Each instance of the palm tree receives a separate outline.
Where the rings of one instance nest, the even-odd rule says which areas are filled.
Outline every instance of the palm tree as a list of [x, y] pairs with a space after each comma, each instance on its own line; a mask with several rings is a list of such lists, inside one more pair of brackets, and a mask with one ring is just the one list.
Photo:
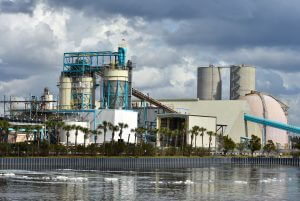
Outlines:
[[[157, 139], [157, 134], [159, 131], [159, 129], [155, 128], [151, 129], [150, 128], [150, 133], [155, 136], [155, 139]], [[157, 145], [157, 140], [155, 140], [155, 148]]]
[[41, 139], [40, 132], [41, 128], [42, 130], [42, 126], [38, 125], [36, 125], [33, 127], [35, 130], [34, 134], [35, 133], [34, 135], [36, 136], [34, 137], [37, 142], [38, 146], [38, 151], [39, 153], [40, 141], [40, 137]]
[[17, 140], [18, 130], [21, 128], [17, 125], [13, 125], [12, 127], [15, 132], [14, 135], [14, 141], [16, 144]]
[[74, 125], [75, 129], [75, 147], [77, 147], [77, 140], [79, 132], [79, 129], [81, 131], [83, 127], [82, 127], [79, 125]]
[[169, 138], [168, 140], [169, 129], [164, 127], [162, 129], [161, 127], [159, 131], [162, 135], [162, 139], [164, 146], [168, 146], [168, 144]]
[[200, 130], [199, 126], [196, 126], [195, 139], [195, 149], [197, 147], [196, 143], [197, 141], [197, 137], [199, 134], [199, 128]]
[[97, 130], [92, 130], [91, 133], [93, 134], [94, 138], [94, 143], [96, 144], [97, 143], [98, 135], [101, 135], [103, 133], [101, 131]]
[[[142, 127], [139, 127], [137, 131], [138, 131], [137, 134], [139, 138], [143, 139], [143, 134], [145, 133], [147, 129]], [[141, 142], [144, 142], [144, 140], [141, 140]]]
[[129, 143], [131, 132], [135, 133], [134, 132], [134, 128], [133, 130], [132, 128], [128, 134], [127, 145], [129, 145]]
[[[171, 132], [171, 142], [174, 142], [174, 146], [176, 147], [177, 135], [176, 129], [174, 130], [169, 131]], [[175, 139], [175, 140], [174, 141], [174, 139]]]
[[30, 125], [25, 125], [25, 129], [26, 139], [27, 143], [29, 140], [30, 134], [32, 130], [32, 126]]
[[109, 123], [107, 121], [103, 121], [102, 124], [101, 123], [98, 127], [98, 129], [102, 129], [103, 131], [104, 137], [103, 135], [104, 138], [103, 143], [104, 145], [104, 149], [105, 147], [106, 135], [107, 131], [109, 128]]
[[81, 130], [84, 134], [84, 149], [86, 146], [86, 139], [90, 138], [89, 137], [90, 130], [87, 128], [82, 128]]
[[5, 120], [1, 120], [0, 122], [1, 132], [1, 142], [4, 142], [4, 138], [6, 134], [6, 139], [8, 139], [8, 134], [9, 130], [8, 130], [10, 126], [9, 122]]
[[216, 133], [212, 131], [208, 131], [207, 133], [209, 136], [209, 151], [211, 147], [212, 136], [215, 136], [216, 134]]
[[67, 144], [67, 150], [69, 146], [69, 143], [70, 131], [73, 130], [74, 127], [70, 125], [65, 125], [64, 127], [63, 125], [63, 130], [67, 131], [66, 132]]
[[143, 134], [146, 130], [146, 129], [142, 127], [137, 127], [139, 128], [131, 129], [131, 132], [133, 132], [135, 136], [135, 141], [134, 139], [135, 146], [137, 143], [137, 139], [138, 137], [141, 138]]
[[119, 131], [119, 126], [115, 125], [114, 125], [111, 123], [109, 123], [109, 128], [112, 132], [112, 135], [111, 142], [114, 143], [114, 140], [115, 132]]
[[120, 130], [119, 133], [119, 139], [121, 140], [122, 139], [123, 129], [124, 129], [128, 128], [128, 124], [124, 123], [118, 123], [119, 129]]
[[167, 147], [171, 146], [170, 145], [170, 141], [172, 140], [172, 130], [171, 130], [168, 128], [166, 128], [165, 132], [167, 139]]
[[203, 127], [202, 127], [198, 130], [202, 133], [200, 135], [202, 139], [202, 149], [204, 146], [204, 132], [207, 130]]
[[182, 150], [184, 146], [185, 146], [186, 142], [185, 138], [186, 140], [187, 131], [187, 127], [185, 121], [184, 123], [183, 121], [181, 130], [182, 138]]
[[[45, 123], [48, 128], [51, 128], [51, 131], [55, 130], [53, 131], [55, 132], [54, 135], [56, 139], [56, 142], [58, 145], [59, 141], [59, 134], [58, 130], [62, 128], [63, 128], [64, 124], [64, 122], [55, 120], [52, 120], [48, 121]], [[49, 141], [50, 143], [50, 136], [48, 131]]]
[[134, 144], [136, 145], [137, 138], [138, 128], [134, 128], [136, 129], [131, 129], [131, 132], [135, 133], [134, 134], [134, 139], [135, 137]]
[[[198, 126], [193, 126], [191, 130], [190, 129], [191, 137], [191, 146], [193, 146], [193, 140], [196, 135], [197, 135], [199, 128]], [[195, 141], [196, 143], [196, 138]], [[196, 144], [195, 145], [196, 147]]]
[[48, 121], [47, 122], [46, 120], [45, 125], [48, 130], [48, 134], [47, 135], [49, 143], [51, 142], [51, 134], [55, 128], [55, 122], [50, 120]]
[[56, 142], [58, 145], [59, 141], [59, 131], [58, 133], [59, 129], [63, 128], [64, 124], [65, 126], [64, 122], [60, 121], [56, 121], [55, 126], [56, 130], [55, 128], [56, 134]]

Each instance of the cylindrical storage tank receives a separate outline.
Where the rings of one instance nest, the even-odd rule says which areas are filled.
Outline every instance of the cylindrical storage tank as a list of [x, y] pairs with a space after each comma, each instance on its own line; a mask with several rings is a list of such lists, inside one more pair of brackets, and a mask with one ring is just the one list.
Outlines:
[[52, 110], [53, 108], [53, 102], [50, 101], [53, 101], [53, 95], [51, 94], [46, 94], [48, 95], [44, 95], [45, 106], [45, 110]]
[[41, 97], [42, 104], [41, 105], [41, 109], [48, 110], [53, 110], [54, 108], [53, 102], [51, 102], [55, 99], [53, 99], [53, 95], [52, 95], [47, 87], [44, 90], [44, 92], [42, 96]]
[[73, 105], [72, 109], [94, 109], [95, 103], [95, 89], [94, 91], [95, 78], [90, 76], [84, 76], [80, 77], [74, 77], [72, 80], [72, 107]]
[[219, 67], [215, 67], [211, 65], [212, 66], [206, 67], [199, 67], [198, 69], [197, 82], [197, 98], [201, 100], [221, 100], [222, 96], [222, 87], [221, 72], [221, 68]]
[[112, 109], [128, 109], [128, 95], [129, 97], [128, 90], [128, 70], [126, 69], [118, 69], [106, 68], [104, 72], [103, 93], [103, 103], [105, 108]]
[[[88, 122], [84, 122], [68, 121], [64, 121], [65, 125], [73, 125], [80, 126], [84, 128], [89, 128], [89, 124]], [[59, 133], [59, 138], [61, 143], [63, 144], [67, 144], [67, 133], [66, 131], [62, 129]], [[76, 130], [73, 130], [69, 131], [70, 136], [69, 137], [69, 145], [75, 144], [76, 136]], [[84, 144], [84, 133], [82, 131], [78, 130], [77, 140], [77, 144]], [[90, 144], [89, 143], [89, 138], [87, 138], [86, 141], [86, 145]]]
[[[287, 118], [284, 111], [281, 106], [281, 105], [277, 100], [270, 96], [260, 93], [261, 94], [255, 93], [251, 93], [253, 94], [249, 94], [242, 98], [243, 99], [247, 100], [248, 103], [251, 109], [252, 115], [270, 120], [271, 120], [287, 124]], [[266, 138], [265, 142], [268, 142], [268, 140], [272, 140], [276, 146], [276, 144], [281, 148], [288, 148], [288, 135], [287, 131], [268, 126], [264, 127], [262, 124], [261, 128], [262, 134], [266, 129], [266, 135], [265, 133]]]
[[254, 91], [256, 87], [255, 83], [256, 75], [256, 68], [252, 66], [245, 65], [243, 64], [244, 65], [232, 66], [231, 65], [230, 72], [230, 99], [233, 100], [239, 99], [245, 96], [247, 94], [252, 92], [250, 91]]
[[71, 94], [72, 82], [71, 78], [63, 75], [60, 76], [59, 93], [59, 108], [62, 109], [71, 109]]

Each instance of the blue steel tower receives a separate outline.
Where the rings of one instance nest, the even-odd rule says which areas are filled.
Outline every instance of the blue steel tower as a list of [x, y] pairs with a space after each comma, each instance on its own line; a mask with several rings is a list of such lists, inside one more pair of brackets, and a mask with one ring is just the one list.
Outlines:
[[131, 66], [129, 61], [126, 65], [126, 48], [122, 47], [118, 47], [118, 59], [117, 63], [112, 63], [104, 68], [103, 87], [103, 108], [112, 109], [130, 109], [130, 103], [129, 98], [131, 90], [129, 89], [131, 86], [129, 78], [129, 71], [131, 71]]
[[[95, 93], [98, 86], [102, 86], [101, 101], [101, 108], [116, 109], [128, 109], [130, 104], [129, 101], [129, 93], [131, 93], [128, 77], [130, 68], [131, 71], [130, 61], [126, 63], [126, 48], [122, 47], [118, 47], [118, 52], [105, 51], [97, 52], [72, 52], [64, 53], [63, 70], [61, 74], [59, 87], [60, 91], [60, 97], [59, 101], [60, 109], [67, 110], [78, 110], [99, 109], [95, 107], [96, 98]], [[97, 82], [101, 76], [100, 83]]]

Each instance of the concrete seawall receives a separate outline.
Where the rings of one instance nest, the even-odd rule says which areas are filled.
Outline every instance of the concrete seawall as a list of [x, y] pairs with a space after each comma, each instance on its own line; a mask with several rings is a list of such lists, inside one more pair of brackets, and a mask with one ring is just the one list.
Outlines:
[[66, 169], [89, 170], [103, 170], [126, 169], [146, 169], [169, 168], [196, 168], [205, 165], [230, 164], [236, 164], [279, 165], [300, 166], [300, 158], [0, 158], [0, 169], [9, 169], [32, 170], [45, 170]]

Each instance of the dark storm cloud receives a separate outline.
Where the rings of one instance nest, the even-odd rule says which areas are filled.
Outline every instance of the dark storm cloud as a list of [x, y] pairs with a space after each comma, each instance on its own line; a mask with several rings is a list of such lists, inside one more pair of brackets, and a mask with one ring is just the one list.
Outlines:
[[[235, 0], [226, 1], [222, 0], [169, 0], [129, 0], [125, 1], [121, 0], [115, 0], [111, 1], [103, 0], [90, 0], [86, 1], [78, 0], [48, 0], [49, 5], [59, 8], [61, 8], [65, 6], [84, 11], [89, 15], [96, 15], [101, 16], [118, 14], [128, 17], [142, 17], [147, 20], [160, 20], [165, 18], [179, 20], [183, 20], [197, 18], [213, 18], [232, 19], [236, 20], [241, 19], [248, 18], [252, 16], [257, 4], [268, 6], [269, 4], [267, 0], [243, 0], [245, 1]], [[274, 4], [281, 1], [279, 0], [273, 0]]]
[[29, 76], [43, 73], [48, 72], [56, 68], [55, 64], [59, 62], [54, 51], [57, 46], [56, 39], [53, 35], [52, 31], [48, 25], [44, 23], [40, 23], [32, 28], [25, 28], [27, 27], [10, 29], [10, 27], [4, 26], [0, 27], [0, 40], [1, 44], [0, 49], [0, 60], [1, 58], [0, 69], [1, 70], [0, 79], [2, 81], [8, 81], [14, 79], [24, 79]]
[[299, 0], [271, 0], [230, 0], [232, 1], [216, 0], [205, 1], [199, 0], [163, 0], [165, 1], [157, 0], [145, 1], [129, 0], [125, 1], [121, 0], [108, 1], [104, 0], [92, 0], [88, 1], [76, 0], [48, 0], [49, 4], [60, 8], [65, 6], [82, 11], [87, 15], [92, 15], [102, 17], [110, 17], [114, 15], [122, 15], [129, 18], [137, 17], [141, 17], [148, 21], [160, 21], [164, 19], [170, 19], [179, 24], [176, 30], [162, 36], [169, 45], [177, 47], [195, 45], [205, 47], [209, 46], [221, 49], [248, 48], [257, 46], [299, 48], [300, 42], [300, 28], [299, 24], [300, 18], [299, 12], [300, 4]]
[[35, 0], [0, 0], [0, 11], [6, 13], [32, 13], [34, 9], [35, 5], [37, 1]]

